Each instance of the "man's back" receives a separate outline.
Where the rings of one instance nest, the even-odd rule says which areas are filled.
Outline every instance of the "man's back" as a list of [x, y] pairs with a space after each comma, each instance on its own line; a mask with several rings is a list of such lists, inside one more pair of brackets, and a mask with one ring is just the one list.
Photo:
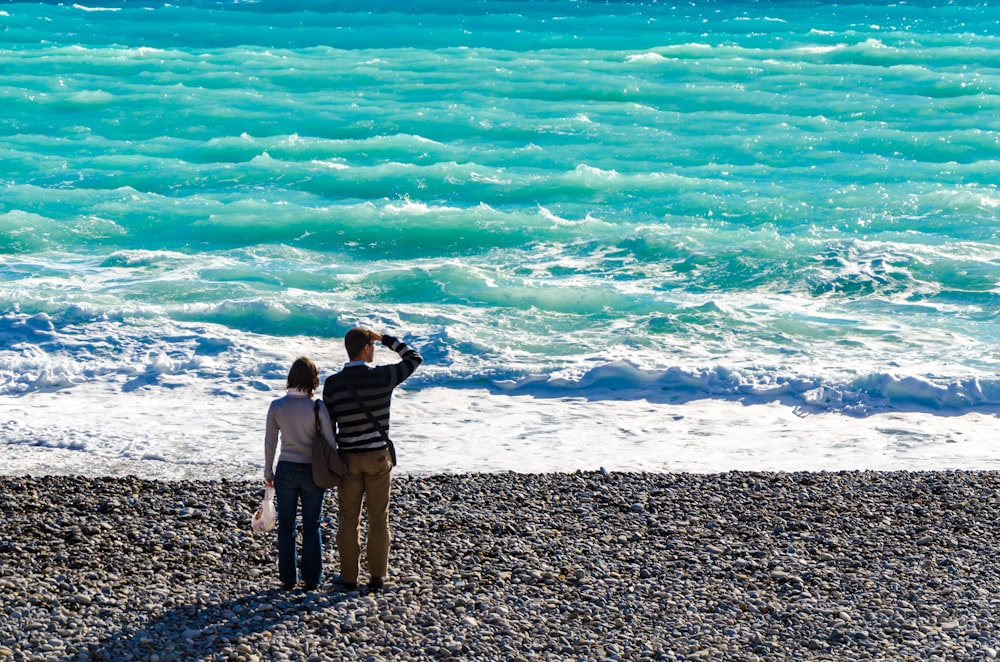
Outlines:
[[339, 448], [345, 452], [365, 451], [383, 448], [387, 446], [378, 427], [365, 412], [366, 408], [388, 435], [391, 399], [394, 388], [411, 375], [422, 362], [422, 357], [417, 351], [391, 336], [382, 336], [382, 344], [397, 352], [402, 360], [395, 364], [376, 366], [370, 366], [363, 362], [355, 361], [348, 364], [339, 372], [327, 378], [324, 384], [323, 397], [334, 424]]

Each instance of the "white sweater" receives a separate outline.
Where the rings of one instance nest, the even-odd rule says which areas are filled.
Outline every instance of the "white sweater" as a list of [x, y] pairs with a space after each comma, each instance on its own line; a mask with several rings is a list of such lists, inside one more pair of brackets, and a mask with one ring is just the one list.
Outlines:
[[[297, 391], [290, 391], [283, 397], [272, 401], [267, 414], [265, 440], [265, 480], [273, 480], [274, 461], [280, 433], [281, 451], [277, 460], [300, 463], [312, 463], [312, 446], [316, 437], [314, 404], [314, 400], [305, 394]], [[319, 406], [319, 415], [321, 430], [326, 442], [333, 448], [337, 448], [328, 412], [321, 400]]]

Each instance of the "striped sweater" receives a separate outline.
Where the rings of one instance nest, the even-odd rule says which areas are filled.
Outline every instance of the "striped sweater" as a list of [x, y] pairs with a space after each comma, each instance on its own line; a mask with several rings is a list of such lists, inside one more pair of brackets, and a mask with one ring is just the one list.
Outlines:
[[388, 434], [390, 422], [390, 406], [393, 389], [412, 374], [422, 362], [422, 356], [415, 350], [393, 337], [382, 335], [382, 344], [397, 352], [402, 360], [396, 364], [375, 366], [359, 363], [349, 363], [339, 372], [327, 378], [324, 384], [323, 399], [329, 412], [335, 429], [338, 448], [344, 452], [353, 452], [383, 449], [388, 446], [379, 431], [373, 424], [352, 394], [349, 386], [353, 386], [358, 395]]

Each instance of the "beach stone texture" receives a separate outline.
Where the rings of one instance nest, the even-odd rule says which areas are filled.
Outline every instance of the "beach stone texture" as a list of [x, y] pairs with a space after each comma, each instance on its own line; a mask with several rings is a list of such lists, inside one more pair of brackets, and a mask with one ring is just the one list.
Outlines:
[[326, 580], [315, 592], [278, 590], [275, 533], [252, 533], [250, 519], [262, 496], [263, 484], [239, 481], [163, 482], [134, 478], [0, 477], [0, 660], [427, 660], [990, 660], [1000, 651], [1000, 587], [996, 531], [1000, 474], [991, 472], [901, 472], [649, 474], [601, 473], [397, 476], [394, 484], [392, 569], [383, 592], [339, 592], [329, 579], [337, 572], [335, 498], [328, 492], [323, 530]]

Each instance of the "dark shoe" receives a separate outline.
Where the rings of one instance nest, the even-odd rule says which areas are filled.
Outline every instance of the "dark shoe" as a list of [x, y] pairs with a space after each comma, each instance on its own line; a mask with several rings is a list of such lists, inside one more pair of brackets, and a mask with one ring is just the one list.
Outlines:
[[368, 592], [373, 593], [381, 591], [384, 587], [384, 582], [382, 577], [376, 577], [372, 576], [368, 584]]
[[338, 575], [334, 577], [333, 582], [336, 590], [343, 592], [349, 592], [357, 590], [357, 582], [344, 582], [341, 576]]
[[285, 592], [291, 591], [294, 590], [295, 586], [296, 586], [295, 582], [286, 582], [281, 585], [281, 590]]
[[318, 588], [318, 584], [314, 583], [306, 583], [304, 587], [305, 591], [309, 592], [314, 591]]

